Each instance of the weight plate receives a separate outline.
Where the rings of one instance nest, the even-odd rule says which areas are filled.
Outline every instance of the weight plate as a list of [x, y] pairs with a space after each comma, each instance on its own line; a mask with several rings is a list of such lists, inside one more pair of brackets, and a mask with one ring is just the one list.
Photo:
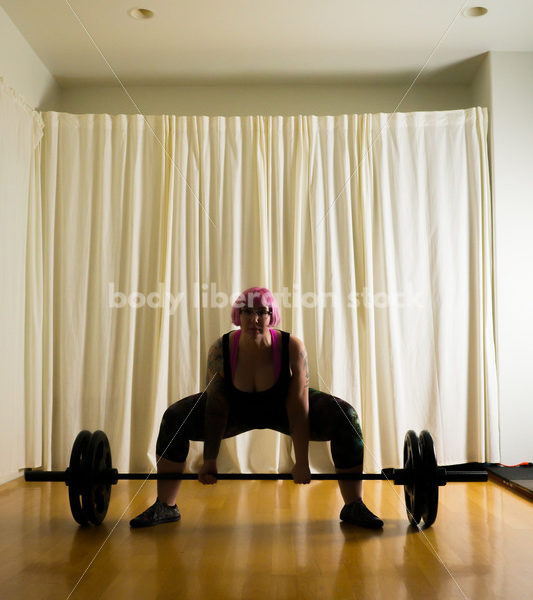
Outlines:
[[430, 527], [436, 519], [438, 508], [438, 493], [437, 470], [437, 464], [432, 436], [427, 430], [423, 430], [420, 434], [419, 439], [419, 445], [422, 474], [418, 487], [417, 492], [421, 492], [422, 498], [422, 517], [425, 527]]
[[74, 442], [71, 452], [68, 473], [67, 486], [68, 484], [69, 501], [72, 514], [75, 521], [81, 525], [88, 525], [89, 519], [83, 508], [81, 498], [84, 478], [83, 473], [83, 459], [90, 439], [92, 435], [90, 431], [82, 430], [77, 436]]
[[111, 452], [109, 442], [106, 434], [102, 431], [98, 430], [93, 433], [84, 456], [83, 463], [83, 467], [84, 473], [87, 479], [82, 492], [83, 509], [89, 520], [95, 525], [101, 524], [107, 512], [110, 500], [111, 492], [111, 484], [106, 482], [104, 476], [112, 467]]
[[411, 525], [417, 526], [421, 518], [421, 499], [418, 493], [418, 481], [421, 464], [419, 449], [418, 437], [413, 430], [409, 430], [406, 434], [404, 441], [403, 456], [404, 460], [403, 467], [406, 473], [406, 482], [404, 485], [404, 491], [407, 515]]

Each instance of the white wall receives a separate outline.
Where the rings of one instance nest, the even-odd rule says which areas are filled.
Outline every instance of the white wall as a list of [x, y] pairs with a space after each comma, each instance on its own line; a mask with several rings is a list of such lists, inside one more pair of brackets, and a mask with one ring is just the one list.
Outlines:
[[49, 110], [58, 106], [60, 93], [60, 89], [54, 78], [11, 20], [4, 10], [0, 6], [0, 75], [10, 87], [16, 90], [31, 107], [43, 110]]
[[533, 461], [533, 196], [533, 53], [509, 53], [497, 52], [490, 54], [477, 88], [480, 93], [490, 81], [490, 101], [492, 117], [492, 169], [495, 225], [497, 310], [498, 330], [502, 463], [513, 464], [523, 461]]
[[[346, 114], [372, 112], [394, 112], [408, 88], [408, 85], [370, 85], [342, 84], [334, 85], [288, 84], [282, 85], [267, 84], [259, 85], [173, 86], [146, 87], [140, 86], [126, 86], [134, 104], [121, 87], [75, 87], [62, 89], [60, 111], [75, 113], [124, 113], [198, 115], [244, 115], [257, 114], [280, 115], [309, 114]], [[466, 85], [442, 85], [416, 84], [399, 107], [399, 111], [434, 110], [444, 110], [471, 107], [470, 87]]]
[[[489, 114], [492, 115], [492, 85], [490, 63], [490, 53], [487, 53], [480, 65], [471, 84], [471, 97], [473, 105], [480, 106], [486, 106], [489, 110]], [[489, 119], [490, 122], [493, 119]]]

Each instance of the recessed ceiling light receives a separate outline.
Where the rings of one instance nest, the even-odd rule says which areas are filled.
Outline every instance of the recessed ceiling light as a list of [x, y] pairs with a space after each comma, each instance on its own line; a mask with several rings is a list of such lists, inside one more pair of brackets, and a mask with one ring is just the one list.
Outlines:
[[128, 11], [128, 13], [131, 17], [139, 20], [148, 19], [152, 18], [154, 16], [154, 12], [148, 9], [142, 8], [133, 8]]
[[485, 15], [488, 11], [488, 9], [484, 7], [480, 6], [475, 6], [477, 7], [471, 7], [464, 9], [462, 13], [464, 17], [480, 17]]

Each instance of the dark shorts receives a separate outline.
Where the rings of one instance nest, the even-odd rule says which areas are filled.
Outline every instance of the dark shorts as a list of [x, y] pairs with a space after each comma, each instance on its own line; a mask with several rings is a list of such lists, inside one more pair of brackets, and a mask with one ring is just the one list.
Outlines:
[[[310, 387], [309, 394], [310, 441], [330, 441], [332, 456], [336, 469], [348, 469], [362, 465], [364, 449], [362, 434], [358, 416], [354, 408], [349, 403]], [[205, 393], [199, 393], [187, 397], [171, 405], [163, 415], [156, 447], [157, 455], [176, 462], [185, 462], [189, 449], [189, 441], [204, 441], [204, 425], [206, 401], [207, 397]], [[254, 429], [271, 429], [289, 435], [289, 424], [285, 406], [280, 406], [269, 411], [246, 410], [241, 406], [237, 411], [230, 401], [230, 408], [224, 438], [229, 438]]]

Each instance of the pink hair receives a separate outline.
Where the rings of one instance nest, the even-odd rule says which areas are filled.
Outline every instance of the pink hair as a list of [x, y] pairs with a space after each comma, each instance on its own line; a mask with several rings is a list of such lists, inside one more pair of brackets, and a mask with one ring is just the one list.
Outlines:
[[233, 304], [231, 314], [232, 323], [237, 326], [241, 326], [240, 313], [240, 309], [247, 306], [251, 307], [255, 306], [266, 305], [271, 309], [272, 313], [270, 319], [270, 325], [275, 326], [279, 324], [281, 320], [281, 315], [279, 306], [272, 292], [266, 288], [260, 287], [250, 287], [242, 292], [237, 298]]

